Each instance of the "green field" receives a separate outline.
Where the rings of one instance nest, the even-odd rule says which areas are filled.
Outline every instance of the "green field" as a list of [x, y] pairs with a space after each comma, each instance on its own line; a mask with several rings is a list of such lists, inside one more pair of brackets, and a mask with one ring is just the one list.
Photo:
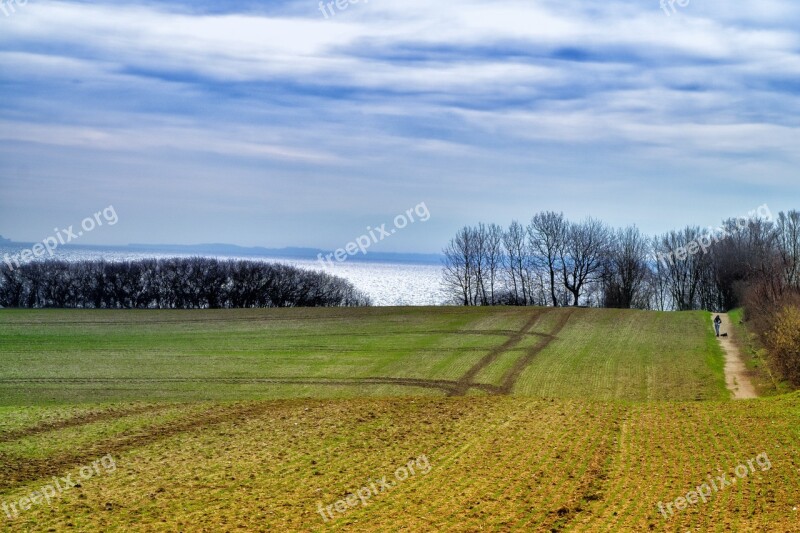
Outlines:
[[[376, 309], [168, 312], [0, 311], [0, 507], [0, 528], [18, 531], [800, 531], [800, 393], [734, 403], [724, 387], [723, 356], [711, 332], [708, 313], [663, 313], [586, 309], [380, 308]], [[747, 475], [683, 510], [675, 502], [716, 476], [736, 477], [736, 466], [749, 464]], [[50, 503], [24, 501], [54, 482], [52, 478], [78, 480], [80, 485], [59, 492]]]
[[728, 398], [722, 374], [722, 355], [707, 327], [707, 313], [686, 314], [580, 309], [378, 308], [199, 311], [0, 311], [0, 405], [118, 401], [220, 400], [425, 395], [512, 395], [613, 400], [692, 400]]

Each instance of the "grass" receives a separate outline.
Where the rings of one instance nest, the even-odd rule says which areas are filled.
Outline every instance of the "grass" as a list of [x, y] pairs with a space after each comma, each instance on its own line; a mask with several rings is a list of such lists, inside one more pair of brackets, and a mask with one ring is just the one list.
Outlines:
[[[545, 531], [567, 529], [573, 531], [727, 531], [796, 531], [800, 490], [800, 395], [749, 402], [597, 402], [513, 397], [315, 400], [288, 400], [226, 404], [189, 404], [176, 420], [154, 419], [144, 426], [137, 420], [124, 430], [126, 416], [121, 416], [115, 435], [96, 433], [77, 444], [54, 435], [44, 461], [6, 450], [0, 452], [5, 474], [0, 493], [0, 502], [14, 502], [49, 482], [52, 476], [78, 475], [79, 469], [110, 453], [116, 469], [101, 472], [60, 496], [51, 507], [39, 505], [6, 522], [11, 530], [123, 530], [378, 531], [397, 529], [451, 531]], [[704, 482], [766, 452], [771, 465], [769, 470], [758, 468], [732, 486], [714, 494], [708, 501], [664, 518], [657, 503], [673, 501]], [[384, 477], [395, 485], [367, 501], [323, 519], [320, 511]], [[397, 470], [424, 455], [430, 470], [399, 480]]]
[[522, 375], [515, 390], [517, 394], [556, 397], [632, 400], [686, 400], [719, 399], [727, 397], [723, 380], [724, 356], [709, 327], [704, 313], [641, 313], [619, 310], [592, 310], [578, 311], [555, 340], [535, 358]]
[[[800, 531], [800, 393], [734, 403], [724, 388], [722, 353], [712, 331], [708, 313], [663, 313], [583, 309], [533, 309], [383, 308], [377, 309], [174, 312], [0, 311], [0, 507], [0, 527], [10, 531], [397, 531]], [[663, 516], [657, 504], [674, 502], [703, 483], [765, 453], [771, 468], [758, 468], [702, 503]], [[53, 481], [53, 476], [80, 481], [51, 502], [20, 511], [20, 501]], [[370, 488], [366, 506], [358, 503], [356, 493]], [[387, 491], [374, 489], [385, 476]]]
[[378, 308], [321, 310], [314, 309], [195, 311], [0, 311], [0, 405], [74, 404], [83, 402], [236, 400], [299, 397], [347, 398], [368, 396], [445, 395], [508, 393], [525, 396], [632, 400], [689, 400], [726, 398], [722, 368], [722, 355], [708, 332], [705, 313], [672, 314], [629, 311], [500, 308]]

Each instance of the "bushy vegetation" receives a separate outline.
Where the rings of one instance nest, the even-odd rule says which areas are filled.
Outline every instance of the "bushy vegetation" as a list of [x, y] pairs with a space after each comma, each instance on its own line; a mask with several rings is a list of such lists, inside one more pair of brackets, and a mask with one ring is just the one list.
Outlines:
[[772, 353], [775, 365], [781, 374], [795, 386], [800, 386], [800, 307], [788, 305], [776, 313], [772, 322], [772, 329], [766, 334], [767, 341]]
[[15, 269], [0, 265], [0, 306], [12, 308], [154, 309], [188, 309], [369, 306], [369, 299], [346, 280], [323, 272], [303, 270], [292, 266], [249, 261], [224, 261], [207, 258], [147, 259], [123, 262], [87, 261], [74, 262], [58, 261], [31, 262]]

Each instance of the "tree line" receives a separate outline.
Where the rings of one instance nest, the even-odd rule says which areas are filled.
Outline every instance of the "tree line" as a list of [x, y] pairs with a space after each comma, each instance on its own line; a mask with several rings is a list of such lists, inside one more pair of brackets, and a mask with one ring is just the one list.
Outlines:
[[585, 306], [666, 310], [696, 310], [725, 311], [736, 307], [748, 299], [775, 303], [787, 294], [800, 291], [800, 211], [794, 210], [775, 218], [758, 216], [727, 220], [713, 232], [691, 226], [652, 237], [644, 234], [634, 226], [618, 229], [592, 218], [577, 222], [570, 221], [562, 213], [544, 212], [536, 214], [526, 226], [515, 220], [507, 227], [481, 223], [461, 228], [444, 249], [443, 285], [450, 302], [466, 306], [487, 305]]
[[190, 309], [370, 306], [370, 299], [346, 280], [320, 271], [309, 271], [287, 265], [238, 260], [222, 260], [199, 258], [147, 259], [122, 262], [90, 261], [71, 262], [54, 260], [30, 262], [17, 268], [0, 265], [0, 306], [13, 308], [155, 309]]

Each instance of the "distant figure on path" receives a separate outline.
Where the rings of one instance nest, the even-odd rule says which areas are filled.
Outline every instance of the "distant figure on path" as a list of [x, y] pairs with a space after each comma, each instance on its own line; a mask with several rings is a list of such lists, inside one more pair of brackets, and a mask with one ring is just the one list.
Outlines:
[[716, 336], [719, 337], [720, 335], [720, 329], [722, 321], [720, 316], [718, 314], [714, 320], [714, 324], [716, 332]]

